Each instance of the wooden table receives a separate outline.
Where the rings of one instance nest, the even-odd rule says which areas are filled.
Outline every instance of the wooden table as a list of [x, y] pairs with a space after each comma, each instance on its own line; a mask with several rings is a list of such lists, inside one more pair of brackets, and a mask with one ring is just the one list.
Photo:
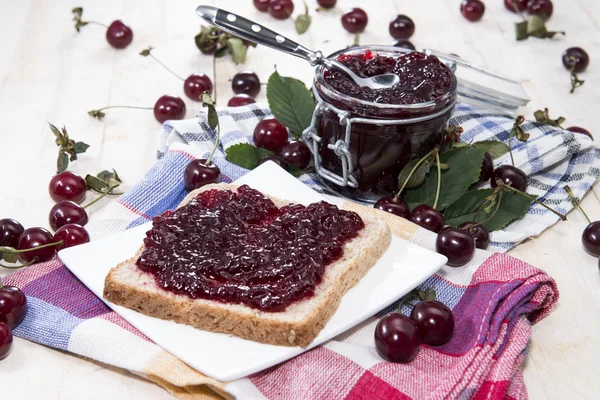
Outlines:
[[[53, 204], [46, 189], [55, 168], [56, 150], [47, 122], [67, 126], [71, 136], [92, 146], [70, 169], [83, 174], [114, 167], [125, 181], [125, 190], [139, 180], [154, 161], [157, 131], [161, 128], [149, 111], [111, 110], [102, 122], [91, 119], [86, 112], [109, 104], [152, 105], [159, 96], [169, 92], [184, 98], [181, 83], [147, 58], [140, 57], [137, 52], [149, 45], [156, 47], [154, 54], [182, 75], [199, 71], [214, 77], [218, 103], [224, 104], [232, 94], [229, 80], [239, 69], [255, 70], [264, 82], [276, 65], [281, 73], [310, 82], [312, 70], [300, 60], [278, 54], [267, 48], [250, 49], [246, 65], [235, 66], [229, 57], [217, 60], [199, 53], [192, 39], [199, 30], [199, 21], [193, 10], [199, 1], [131, 0], [81, 1], [85, 18], [107, 22], [119, 17], [134, 29], [134, 41], [128, 49], [117, 52], [105, 43], [103, 27], [89, 25], [76, 35], [71, 20], [72, 1], [4, 0], [0, 17], [0, 122], [0, 156], [2, 172], [1, 217], [14, 217], [25, 226], [47, 226], [47, 214]], [[480, 23], [470, 23], [459, 14], [459, 0], [412, 1], [408, 0], [338, 0], [339, 7], [331, 12], [314, 13], [314, 26], [299, 39], [291, 21], [277, 21], [255, 10], [250, 0], [215, 0], [207, 2], [248, 16], [326, 53], [351, 44], [353, 37], [342, 29], [339, 19], [343, 9], [363, 3], [371, 20], [361, 43], [392, 44], [386, 25], [398, 12], [411, 16], [418, 26], [413, 41], [419, 48], [430, 48], [458, 54], [464, 58], [522, 80], [533, 101], [521, 112], [531, 119], [534, 110], [548, 106], [554, 116], [567, 116], [567, 125], [578, 125], [597, 130], [597, 113], [600, 102], [600, 7], [596, 0], [555, 0], [555, 12], [548, 27], [569, 32], [565, 38], [515, 42], [512, 25], [519, 18], [504, 9], [502, 0], [488, 0], [485, 17]], [[547, 271], [558, 283], [562, 298], [552, 314], [534, 327], [530, 353], [525, 368], [525, 380], [532, 399], [593, 399], [600, 393], [600, 277], [597, 260], [583, 252], [579, 237], [586, 224], [579, 211], [570, 213], [569, 219], [515, 249], [511, 254]], [[16, 338], [12, 354], [0, 364], [2, 399], [103, 399], [107, 398], [154, 399], [171, 398], [164, 390], [126, 372]], [[585, 47], [591, 56], [590, 70], [581, 76], [587, 81], [574, 95], [569, 94], [569, 75], [560, 62], [562, 50], [575, 45]], [[600, 218], [599, 186], [582, 202], [591, 218]], [[200, 105], [186, 99], [188, 119], [194, 116]], [[296, 0], [296, 13], [303, 11], [300, 0]], [[317, 1], [307, 0], [312, 11]], [[101, 201], [91, 214], [103, 206]]]

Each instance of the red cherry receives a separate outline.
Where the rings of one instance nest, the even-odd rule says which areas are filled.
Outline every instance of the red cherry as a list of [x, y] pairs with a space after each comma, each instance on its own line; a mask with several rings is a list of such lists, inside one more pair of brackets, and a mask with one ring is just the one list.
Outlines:
[[310, 163], [311, 159], [311, 153], [308, 147], [305, 143], [298, 141], [291, 141], [283, 145], [283, 146], [280, 150], [279, 154], [284, 161], [295, 166], [300, 169], [304, 169], [308, 167]]
[[547, 20], [551, 17], [553, 13], [553, 3], [549, 0], [529, 0], [527, 7], [528, 13], [532, 15], [537, 14], [542, 14]]
[[[202, 94], [207, 91], [212, 95], [213, 85], [211, 79], [207, 75], [203, 74], [192, 74], [184, 80], [184, 91], [187, 97], [194, 101], [200, 102]], [[176, 119], [175, 117], [170, 119]]]
[[221, 174], [219, 169], [215, 164], [205, 165], [207, 160], [205, 159], [195, 159], [188, 164], [184, 172], [184, 183], [186, 188], [190, 191], [199, 188], [208, 184], [217, 183], [221, 182]]
[[419, 332], [420, 338], [422, 343], [432, 346], [440, 346], [446, 344], [452, 339], [454, 332], [454, 317], [452, 311], [444, 304], [436, 300], [427, 300], [421, 302], [414, 307], [411, 314], [411, 318], [415, 323]]
[[0, 246], [5, 246], [15, 248], [17, 248], [20, 235], [23, 233], [24, 229], [20, 223], [13, 219], [6, 218], [0, 220]]
[[266, 12], [268, 10], [268, 6], [269, 0], [253, 0], [253, 3], [255, 7], [256, 8], [260, 11], [262, 12]]
[[294, 3], [290, 0], [270, 0], [268, 4], [268, 10], [269, 14], [275, 18], [280, 20], [284, 20], [290, 17], [294, 10]]
[[256, 73], [249, 71], [243, 71], [238, 73], [233, 77], [232, 82], [232, 90], [237, 94], [246, 94], [252, 97], [256, 97], [260, 91], [261, 85], [260, 80]]
[[459, 229], [467, 233], [472, 236], [475, 240], [476, 247], [484, 250], [488, 248], [490, 243], [490, 234], [488, 230], [484, 226], [470, 222], [464, 222], [458, 226], [458, 230]]
[[49, 214], [49, 226], [55, 231], [61, 227], [68, 224], [77, 224], [83, 226], [87, 224], [88, 220], [88, 216], [84, 208], [77, 204], [71, 201], [61, 201], [53, 206]]
[[399, 216], [406, 219], [409, 219], [410, 213], [409, 207], [403, 198], [383, 197], [374, 204], [374, 208], [385, 211], [392, 214]]
[[[23, 250], [30, 249], [55, 242], [54, 241], [53, 235], [46, 229], [39, 227], [27, 228], [20, 237], [18, 244], [18, 249]], [[44, 248], [28, 251], [19, 254], [20, 259], [26, 263], [37, 259], [36, 262], [41, 262], [49, 260], [56, 253], [56, 246], [50, 246]]]
[[415, 30], [415, 25], [412, 19], [405, 15], [399, 15], [389, 24], [389, 31], [391, 35], [394, 39], [408, 39], [414, 34]]
[[182, 120], [185, 116], [186, 110], [186, 106], [181, 98], [167, 95], [164, 95], [159, 98], [155, 104], [154, 109], [154, 116], [161, 124], [168, 120]]
[[359, 33], [364, 31], [368, 23], [368, 16], [365, 11], [360, 8], [353, 8], [346, 13], [342, 15], [341, 20], [343, 26], [345, 30], [351, 33]]
[[62, 240], [64, 242], [61, 244], [56, 246], [58, 251], [67, 248], [90, 242], [90, 237], [87, 231], [81, 225], [73, 224], [67, 224], [58, 229], [54, 235], [54, 241], [58, 242]]
[[6, 324], [0, 321], [0, 360], [5, 358], [9, 353], [12, 346], [13, 338], [12, 332], [10, 327]]
[[70, 171], [64, 171], [54, 176], [51, 180], [48, 188], [51, 198], [56, 202], [68, 200], [78, 203], [80, 203], [84, 200], [87, 188], [85, 181], [80, 175]]
[[22, 291], [18, 288], [13, 286], [0, 287], [0, 322], [6, 323], [12, 330], [21, 323], [25, 317], [27, 310], [27, 302], [26, 297]]
[[407, 363], [413, 360], [419, 351], [420, 343], [418, 328], [414, 321], [399, 313], [395, 312], [382, 317], [375, 328], [375, 343], [378, 354], [387, 361], [403, 363]]
[[[527, 6], [528, 0], [504, 0], [504, 4], [507, 9], [512, 12], [523, 11], [527, 8]], [[516, 4], [516, 9], [515, 7]]]
[[433, 232], [440, 232], [444, 226], [444, 218], [442, 213], [432, 207], [425, 204], [423, 204], [416, 207], [410, 214], [410, 220], [424, 228], [429, 230]]
[[106, 39], [111, 46], [117, 49], [124, 49], [132, 42], [133, 38], [133, 32], [129, 27], [119, 20], [116, 20], [111, 23], [107, 29], [106, 34]]
[[280, 156], [272, 154], [264, 156], [260, 159], [257, 165], [258, 166], [259, 166], [269, 161], [272, 161], [278, 165], [282, 168], [287, 171], [288, 169], [288, 165]]
[[521, 170], [511, 165], [504, 165], [495, 169], [492, 174], [491, 181], [491, 187], [498, 187], [500, 182], [508, 185], [509, 184], [514, 188], [524, 192], [526, 189], [528, 184], [527, 179], [527, 175]]
[[337, 2], [337, 0], [317, 0], [318, 5], [322, 8], [325, 9], [329, 9], [334, 8]]
[[438, 235], [436, 241], [436, 251], [448, 258], [448, 265], [454, 267], [459, 267], [469, 262], [473, 258], [475, 250], [475, 239], [469, 234], [454, 227], [445, 227]]
[[238, 94], [234, 96], [228, 101], [228, 107], [238, 107], [256, 103], [256, 100], [250, 96], [245, 94]]
[[583, 246], [588, 253], [596, 257], [600, 256], [600, 221], [594, 221], [587, 226], [584, 230], [581, 237]]
[[564, 52], [562, 58], [563, 65], [570, 71], [577, 73], [581, 73], [588, 67], [590, 60], [588, 53], [583, 49], [579, 47], [571, 47]]
[[257, 125], [254, 131], [253, 136], [254, 143], [257, 147], [266, 149], [273, 152], [279, 151], [288, 141], [288, 132], [285, 126], [275, 119], [273, 118], [261, 120]]
[[479, 0], [463, 0], [460, 6], [460, 10], [463, 16], [468, 20], [472, 22], [478, 21], [482, 18], [485, 11], [485, 5]]

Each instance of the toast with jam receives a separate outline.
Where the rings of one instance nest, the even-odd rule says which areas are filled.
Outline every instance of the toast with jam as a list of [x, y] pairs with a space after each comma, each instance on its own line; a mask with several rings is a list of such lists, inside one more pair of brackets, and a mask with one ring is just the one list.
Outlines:
[[147, 233], [143, 244], [134, 257], [114, 267], [105, 278], [104, 298], [116, 304], [130, 308], [150, 316], [190, 325], [199, 329], [229, 334], [258, 342], [289, 346], [308, 346], [335, 312], [344, 294], [362, 278], [389, 246], [391, 234], [387, 224], [380, 218], [370, 215], [360, 215], [325, 202], [314, 203], [306, 206], [270, 197], [246, 186], [216, 184], [203, 187], [190, 193], [175, 211], [169, 211], [153, 219], [153, 226]]

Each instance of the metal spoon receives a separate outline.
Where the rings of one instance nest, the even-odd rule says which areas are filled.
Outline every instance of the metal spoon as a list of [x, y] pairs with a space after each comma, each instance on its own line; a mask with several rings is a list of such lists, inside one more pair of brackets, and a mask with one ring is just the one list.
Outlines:
[[367, 78], [360, 77], [351, 70], [339, 62], [335, 60], [324, 57], [321, 51], [313, 51], [271, 30], [252, 21], [228, 11], [211, 6], [202, 5], [197, 7], [196, 12], [204, 21], [225, 31], [242, 38], [307, 60], [312, 66], [323, 65], [329, 68], [336, 68], [348, 74], [359, 86], [374, 89], [379, 89], [388, 88], [399, 82], [400, 78], [396, 74], [390, 73], [375, 76]]

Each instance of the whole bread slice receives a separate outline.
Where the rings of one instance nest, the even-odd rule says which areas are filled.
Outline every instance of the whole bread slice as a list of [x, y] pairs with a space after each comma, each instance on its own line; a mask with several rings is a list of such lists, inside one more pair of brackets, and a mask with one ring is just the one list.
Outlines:
[[[157, 286], [153, 275], [140, 270], [135, 263], [144, 246], [140, 248], [134, 257], [114, 267], [106, 277], [103, 296], [107, 300], [150, 316], [194, 326], [199, 329], [235, 335], [242, 338], [269, 344], [305, 347], [311, 343], [335, 312], [344, 294], [364, 276], [388, 247], [391, 240], [391, 233], [386, 223], [381, 219], [368, 215], [360, 215], [366, 225], [353, 240], [345, 244], [343, 257], [326, 267], [321, 283], [317, 286], [313, 296], [292, 303], [283, 312], [267, 312], [254, 309], [242, 304], [223, 303], [204, 299], [193, 299], [164, 290]], [[201, 191], [216, 189], [236, 191], [238, 186], [225, 184], [215, 184], [203, 187], [190, 193], [179, 206], [185, 205]], [[292, 203], [271, 197], [272, 201], [279, 207]]]

